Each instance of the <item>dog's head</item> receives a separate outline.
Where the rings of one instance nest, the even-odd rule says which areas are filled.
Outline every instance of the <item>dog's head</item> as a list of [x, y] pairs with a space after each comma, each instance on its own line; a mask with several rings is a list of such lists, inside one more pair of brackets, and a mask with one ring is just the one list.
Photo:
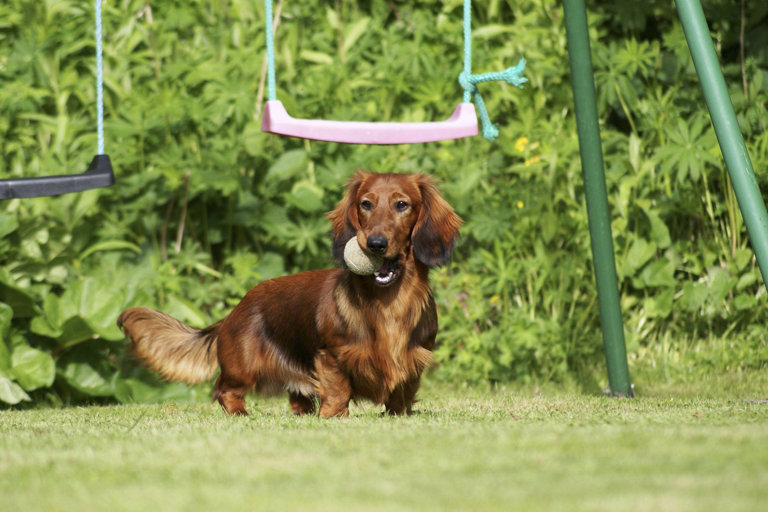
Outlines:
[[413, 257], [428, 268], [445, 264], [450, 257], [459, 233], [459, 228], [462, 222], [448, 203], [444, 200], [430, 177], [417, 174], [378, 174], [359, 171], [349, 180], [345, 196], [328, 216], [333, 226], [333, 250], [335, 259], [343, 266], [344, 245], [354, 236], [363, 249], [384, 259], [384, 264], [373, 276], [377, 284], [385, 286], [396, 281], [408, 259]]

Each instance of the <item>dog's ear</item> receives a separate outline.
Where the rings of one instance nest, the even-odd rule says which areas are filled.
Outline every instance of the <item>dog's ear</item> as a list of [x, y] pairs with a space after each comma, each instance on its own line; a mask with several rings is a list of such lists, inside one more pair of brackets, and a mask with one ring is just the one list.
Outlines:
[[360, 188], [367, 178], [369, 174], [362, 171], [358, 171], [349, 180], [346, 185], [346, 192], [344, 196], [337, 205], [333, 211], [328, 212], [327, 217], [332, 223], [332, 242], [333, 256], [338, 265], [343, 266], [343, 260], [344, 246], [350, 239], [354, 237], [360, 228], [357, 211], [357, 199]]
[[444, 265], [449, 259], [459, 235], [459, 231], [462, 221], [459, 216], [455, 214], [452, 208], [440, 194], [432, 179], [427, 176], [419, 175], [417, 180], [421, 196], [421, 203], [418, 218], [412, 233], [412, 242], [415, 257], [426, 266], [431, 267]]

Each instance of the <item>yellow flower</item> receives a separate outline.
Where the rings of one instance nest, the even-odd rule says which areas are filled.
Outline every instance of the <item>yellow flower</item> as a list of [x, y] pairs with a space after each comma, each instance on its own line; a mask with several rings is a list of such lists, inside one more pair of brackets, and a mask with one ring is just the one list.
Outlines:
[[524, 206], [524, 202], [522, 201], [518, 201], [516, 204], [516, 205], [518, 209], [522, 209]]
[[528, 138], [523, 136], [523, 137], [518, 138], [515, 143], [515, 148], [518, 152], [522, 152], [521, 153], [525, 151], [529, 143], [529, 139]]
[[537, 163], [541, 160], [539, 155], [534, 155], [534, 156], [527, 159], [524, 163], [525, 166], [529, 166], [533, 164]]
[[496, 294], [491, 297], [490, 296], [489, 302], [492, 304], [494, 304], [500, 300], [500, 296], [497, 294]]

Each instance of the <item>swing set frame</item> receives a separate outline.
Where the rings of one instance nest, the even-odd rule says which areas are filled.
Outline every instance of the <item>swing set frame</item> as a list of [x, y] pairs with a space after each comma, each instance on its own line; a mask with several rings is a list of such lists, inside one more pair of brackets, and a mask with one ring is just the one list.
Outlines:
[[[634, 397], [634, 389], [630, 380], [620, 305], [601, 143], [585, 1], [581, 0], [564, 0], [564, 13], [583, 176], [601, 322], [609, 383], [606, 392], [614, 396]], [[718, 140], [765, 284], [768, 290], [768, 212], [759, 190], [750, 158], [739, 127], [709, 31], [700, 0], [675, 0], [676, 6]]]

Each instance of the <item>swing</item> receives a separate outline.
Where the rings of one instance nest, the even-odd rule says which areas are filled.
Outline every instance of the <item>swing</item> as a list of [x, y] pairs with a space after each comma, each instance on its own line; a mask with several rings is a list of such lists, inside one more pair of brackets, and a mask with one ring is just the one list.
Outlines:
[[268, 100], [265, 106], [261, 131], [293, 137], [332, 142], [366, 144], [394, 144], [419, 143], [454, 139], [478, 135], [476, 104], [482, 124], [484, 137], [493, 141], [498, 135], [498, 129], [491, 122], [477, 86], [481, 82], [501, 80], [521, 88], [527, 79], [522, 76], [526, 61], [522, 58], [517, 65], [501, 72], [471, 75], [471, 0], [464, 0], [464, 70], [459, 77], [460, 84], [464, 90], [464, 97], [447, 120], [434, 122], [359, 122], [293, 118], [288, 114], [281, 101], [276, 98], [274, 50], [274, 36], [272, 28], [272, 0], [265, 0]]
[[95, 0], [97, 81], [97, 115], [98, 151], [85, 172], [81, 174], [71, 175], [58, 175], [24, 178], [6, 179], [0, 180], [0, 199], [26, 198], [57, 195], [76, 192], [113, 185], [115, 181], [109, 156], [104, 153], [103, 110], [103, 80], [102, 49], [101, 0]]

